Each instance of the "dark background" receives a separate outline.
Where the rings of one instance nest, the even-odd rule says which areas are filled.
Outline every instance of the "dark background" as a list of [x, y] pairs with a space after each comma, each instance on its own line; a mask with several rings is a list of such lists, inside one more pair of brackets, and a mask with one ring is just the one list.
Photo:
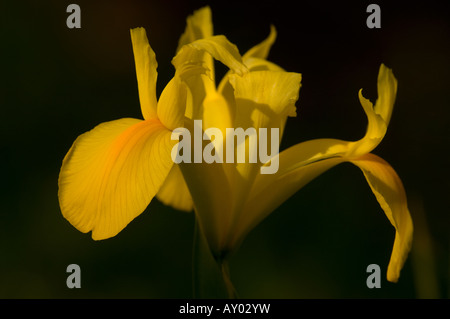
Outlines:
[[[340, 165], [321, 176], [297, 193], [252, 231], [232, 260], [231, 273], [235, 285], [242, 298], [449, 298], [449, 177], [448, 170], [449, 144], [450, 8], [448, 1], [394, 2], [375, 2], [381, 6], [381, 29], [368, 29], [366, 23], [368, 1], [334, 1], [329, 4], [321, 1], [75, 1], [81, 8], [81, 29], [68, 29], [66, 9], [70, 1], [1, 1], [1, 24], [0, 221], [0, 298], [191, 298], [191, 252], [194, 223], [193, 215], [173, 210], [154, 199], [146, 211], [114, 238], [97, 242], [73, 228], [60, 214], [57, 196], [57, 179], [62, 159], [77, 136], [100, 123], [124, 117], [141, 118], [129, 28], [144, 26], [158, 61], [158, 89], [159, 93], [173, 74], [172, 59], [187, 16], [207, 3], [212, 9], [215, 34], [224, 34], [244, 52], [267, 37], [270, 23], [277, 27], [278, 37], [268, 59], [290, 71], [302, 73], [303, 79], [298, 104], [298, 117], [289, 119], [282, 147], [315, 138], [328, 137], [355, 140], [363, 136], [367, 122], [357, 97], [358, 90], [363, 87], [365, 96], [375, 102], [377, 73], [381, 62], [392, 68], [399, 82], [398, 96], [387, 135], [374, 153], [386, 159], [396, 170], [404, 182], [415, 227], [414, 247], [396, 284], [387, 282], [385, 277], [394, 237], [394, 230], [383, 213], [359, 169], [349, 164]], [[366, 267], [373, 263], [381, 265], [382, 285], [380, 289], [368, 289]], [[68, 289], [66, 267], [73, 262], [81, 267], [81, 289]]]

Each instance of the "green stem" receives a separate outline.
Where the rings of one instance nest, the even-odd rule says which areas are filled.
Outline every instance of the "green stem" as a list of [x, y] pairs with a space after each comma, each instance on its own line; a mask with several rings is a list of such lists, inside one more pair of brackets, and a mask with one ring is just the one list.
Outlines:
[[214, 299], [223, 299], [236, 298], [236, 292], [230, 279], [230, 275], [228, 263], [226, 260], [215, 257], [210, 249], [205, 237], [197, 220], [195, 227], [194, 235], [193, 258], [193, 278], [194, 298]]

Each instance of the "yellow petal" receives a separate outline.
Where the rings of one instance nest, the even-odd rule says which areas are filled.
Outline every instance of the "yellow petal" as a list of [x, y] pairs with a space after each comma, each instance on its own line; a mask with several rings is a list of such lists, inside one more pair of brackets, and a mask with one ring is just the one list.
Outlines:
[[406, 196], [401, 181], [393, 169], [384, 161], [374, 155], [367, 153], [377, 146], [384, 136], [386, 131], [395, 98], [396, 86], [396, 81], [390, 69], [381, 66], [378, 81], [379, 98], [375, 107], [359, 93], [360, 101], [368, 118], [368, 126], [366, 134], [361, 140], [353, 142], [331, 139], [321, 139], [304, 142], [296, 145], [280, 153], [265, 165], [270, 165], [272, 161], [278, 160], [280, 169], [274, 174], [257, 174], [249, 195], [241, 210], [244, 214], [240, 214], [235, 223], [234, 237], [229, 242], [230, 249], [239, 244], [251, 229], [293, 194], [316, 177], [334, 166], [346, 161], [350, 161], [362, 169], [366, 178], [376, 197], [396, 231], [396, 237], [390, 263], [388, 269], [388, 281], [397, 281], [401, 270], [410, 248], [412, 236], [412, 223], [406, 202]]
[[[249, 129], [254, 129], [259, 139], [262, 139], [259, 130], [261, 128], [268, 129], [266, 142], [270, 148], [272, 144], [271, 131], [272, 128], [279, 129], [279, 140], [281, 136], [287, 116], [295, 109], [295, 103], [298, 97], [300, 87], [301, 75], [296, 73], [265, 71], [257, 71], [248, 73], [241, 77], [236, 75], [230, 75], [230, 82], [234, 88], [234, 94], [236, 107], [234, 124], [236, 128]], [[250, 137], [246, 137], [244, 147], [246, 158], [244, 162], [240, 162], [235, 158], [236, 168], [234, 171], [234, 176], [229, 177], [235, 189], [235, 194], [236, 215], [240, 212], [239, 206], [243, 204], [247, 197], [255, 178], [259, 173], [262, 163], [258, 161], [252, 163], [249, 159], [250, 149]], [[271, 149], [267, 155], [274, 155], [278, 150]], [[237, 151], [237, 144], [235, 148], [234, 156], [236, 157]], [[228, 141], [231, 138], [227, 136]]]
[[249, 57], [244, 59], [244, 63], [250, 71], [285, 71], [285, 70], [276, 64], [272, 62], [262, 59], [254, 57]]
[[146, 33], [145, 28], [136, 28], [130, 30], [134, 55], [135, 61], [136, 72], [141, 109], [144, 119], [148, 119], [155, 118], [157, 113], [156, 83], [157, 79], [157, 63], [154, 51], [152, 49], [149, 44]]
[[195, 11], [192, 15], [187, 18], [186, 28], [179, 41], [177, 52], [181, 49], [181, 47], [196, 40], [209, 37], [213, 35], [213, 27], [210, 8], [211, 7], [207, 6], [202, 8]]
[[394, 170], [386, 161], [375, 155], [371, 154], [367, 154], [357, 159], [350, 161], [362, 170], [367, 181], [375, 196], [387, 217], [396, 230], [394, 244], [387, 272], [387, 279], [392, 282], [397, 282], [402, 268], [406, 260], [411, 247], [413, 232], [413, 224], [407, 204], [407, 200], [404, 188], [400, 179]]
[[360, 90], [358, 94], [361, 105], [362, 105], [368, 119], [368, 123], [366, 133], [363, 138], [352, 145], [353, 147], [347, 151], [348, 156], [353, 156], [357, 157], [370, 152], [377, 147], [384, 137], [386, 133], [387, 129], [386, 123], [381, 116], [375, 113], [373, 108], [373, 104], [367, 99], [362, 96], [362, 90]]
[[[295, 114], [295, 104], [298, 98], [301, 79], [301, 75], [297, 73], [280, 72], [270, 71], [256, 71], [245, 74], [244, 76], [230, 75], [230, 82], [233, 86], [236, 106], [235, 127], [246, 129], [254, 128], [259, 135], [259, 128], [279, 128], [279, 138], [281, 138], [287, 116]], [[237, 163], [237, 169], [246, 182], [252, 183], [255, 175], [258, 171], [262, 163], [249, 163], [249, 160], [244, 163]], [[266, 133], [268, 133], [267, 145], [271, 145], [270, 130]], [[238, 191], [243, 198], [246, 195], [243, 189]], [[246, 154], [249, 154], [248, 143], [246, 143]], [[249, 185], [242, 185], [243, 188], [249, 190]], [[279, 150], [272, 150], [272, 154]]]
[[377, 81], [378, 97], [375, 106], [368, 100], [362, 96], [362, 90], [359, 91], [359, 98], [368, 119], [368, 124], [366, 134], [361, 140], [354, 144], [352, 149], [349, 150], [348, 155], [357, 157], [370, 152], [378, 145], [385, 136], [392, 112], [396, 96], [397, 88], [397, 81], [391, 70], [386, 67], [382, 64], [380, 67]]
[[[233, 208], [233, 194], [231, 186], [225, 171], [228, 164], [213, 163], [209, 164], [205, 162], [196, 163], [192, 159], [190, 163], [180, 163], [179, 166], [186, 182], [195, 205], [195, 210], [199, 222], [205, 234], [211, 249], [217, 253], [223, 252], [225, 240], [229, 237], [230, 225], [232, 221], [232, 217], [230, 213]], [[191, 133], [191, 155], [194, 154], [195, 141], [194, 124], [192, 120], [187, 120], [184, 125]], [[209, 142], [203, 140], [202, 151]]]
[[242, 75], [248, 72], [247, 68], [243, 63], [237, 47], [233, 44], [223, 35], [217, 35], [219, 36], [214, 36], [197, 40], [182, 47], [172, 61], [173, 65], [177, 68], [187, 62], [192, 62], [199, 59], [198, 52], [207, 52], [215, 59], [221, 62], [234, 72], [240, 75]]
[[186, 211], [188, 212], [193, 210], [193, 201], [183, 176], [179, 167], [176, 163], [172, 168], [156, 196], [161, 202], [178, 210]]
[[205, 68], [209, 68], [208, 74], [199, 74], [191, 77], [185, 81], [189, 89], [185, 115], [191, 119], [202, 119], [204, 111], [203, 108], [203, 103], [208, 95], [212, 94], [216, 94], [216, 90], [214, 76], [214, 68], [213, 64], [209, 64], [206, 57], [213, 57], [223, 63], [236, 73], [242, 74], [248, 71], [243, 63], [237, 47], [231, 43], [223, 36], [215, 36], [197, 40], [191, 43], [184, 45], [173, 59], [172, 64], [176, 67], [177, 72], [185, 67], [185, 65], [201, 65]]
[[203, 66], [193, 63], [186, 63], [176, 71], [175, 76], [171, 79], [162, 92], [158, 102], [157, 113], [159, 119], [169, 130], [173, 130], [184, 125], [184, 120], [187, 101], [187, 95], [188, 93], [186, 83], [189, 83], [189, 80], [192, 76], [196, 78], [200, 75], [204, 75], [207, 71]]
[[[206, 64], [202, 61], [193, 60], [184, 63], [178, 66], [176, 72], [175, 77], [179, 77], [182, 83], [177, 84], [179, 89], [185, 90], [185, 94], [184, 105], [178, 109], [178, 112], [184, 110], [184, 116], [190, 119], [201, 119], [203, 110], [202, 106], [206, 95], [209, 93], [215, 93], [215, 84], [211, 77], [210, 71], [206, 66]], [[178, 102], [174, 105], [180, 105]]]
[[[385, 111], [378, 113], [373, 108], [372, 103], [363, 97], [361, 91], [359, 91], [359, 96], [361, 104], [368, 118], [368, 125], [366, 134], [361, 140], [353, 142], [334, 139], [321, 139], [313, 140], [297, 144], [280, 153], [278, 157], [273, 160], [279, 160], [279, 170], [274, 174], [258, 174], [250, 194], [248, 205], [256, 207], [265, 201], [270, 203], [264, 204], [265, 208], [260, 210], [256, 209], [251, 214], [246, 214], [246, 218], [250, 219], [261, 220], [258, 214], [265, 216], [304, 185], [305, 183], [301, 180], [303, 175], [304, 166], [309, 166], [314, 163], [336, 158], [342, 160], [356, 158], [366, 154], [376, 147], [384, 136], [387, 128], [386, 123], [388, 113], [392, 112], [393, 102], [396, 98], [392, 96], [392, 92], [395, 92], [396, 80], [391, 71], [382, 64], [378, 78], [378, 88], [379, 96], [378, 101], [384, 101], [384, 105], [377, 110], [390, 110], [389, 112]], [[272, 185], [284, 180], [284, 178], [293, 179], [292, 181], [287, 180], [282, 186], [275, 191]], [[321, 167], [328, 167], [327, 162], [320, 165], [313, 165], [310, 169], [319, 172]], [[258, 199], [252, 200], [253, 197], [257, 198], [257, 194], [263, 194], [267, 191], [267, 196], [263, 195], [264, 201]], [[299, 168], [298, 182], [293, 182]], [[264, 165], [270, 165], [270, 162]]]
[[179, 76], [175, 75], [169, 82], [166, 86], [161, 94], [160, 98], [158, 102], [157, 113], [158, 117], [163, 124], [170, 130], [174, 130], [175, 128], [182, 127], [184, 123], [184, 117], [186, 104], [186, 100], [187, 90], [185, 85], [182, 81]]
[[381, 64], [379, 71], [377, 83], [378, 98], [375, 105], [374, 109], [375, 113], [379, 114], [383, 119], [387, 127], [389, 124], [394, 104], [396, 99], [397, 89], [398, 84], [396, 79], [393, 74], [392, 70], [388, 68], [383, 64]]
[[[236, 108], [235, 103], [234, 89], [230, 81], [230, 77], [233, 73], [232, 71], [228, 71], [222, 79], [219, 84], [217, 89], [218, 93], [222, 95], [230, 107], [231, 110], [234, 110]], [[257, 71], [285, 71], [281, 67], [269, 61], [262, 59], [253, 57], [244, 58], [244, 63], [250, 72]], [[296, 113], [294, 112], [291, 114], [293, 115]]]
[[[226, 136], [227, 128], [234, 128], [234, 121], [235, 111], [233, 108], [223, 96], [217, 92], [210, 92], [205, 98], [203, 105], [203, 115], [202, 119], [204, 134], [208, 135], [208, 129], [212, 128], [215, 129], [219, 129], [222, 134], [222, 140], [217, 136], [212, 137], [208, 136], [214, 146], [215, 153], [222, 154], [223, 161], [226, 162]], [[236, 172], [236, 168], [234, 164], [224, 164], [223, 167], [225, 173], [229, 181], [233, 181], [235, 177], [234, 176]]]
[[171, 133], [156, 119], [144, 121], [133, 119], [122, 119], [100, 124], [92, 130], [79, 136], [63, 160], [59, 178], [59, 201], [63, 216], [75, 227], [82, 232], [92, 231], [92, 238], [96, 240], [104, 239], [114, 236], [136, 217], [143, 212], [159, 189], [173, 164], [171, 157], [171, 150], [176, 141], [171, 141]]
[[[230, 82], [230, 76], [234, 75], [232, 71], [228, 71], [222, 79], [219, 84], [217, 89], [218, 93], [222, 95], [230, 107], [231, 110], [235, 110], [236, 106], [233, 86]], [[262, 59], [253, 57], [244, 58], [244, 63], [250, 72], [259, 71], [285, 71], [281, 67], [269, 61]], [[293, 111], [291, 115], [295, 116], [295, 111]]]
[[226, 128], [232, 128], [233, 126], [234, 111], [228, 104], [224, 97], [220, 94], [216, 92], [212, 92], [205, 97], [203, 108], [203, 123], [204, 129], [211, 128], [216, 128], [220, 129], [225, 136]]
[[257, 71], [248, 73], [243, 76], [230, 75], [230, 82], [234, 89], [234, 93], [236, 104], [236, 126], [245, 128], [252, 127], [258, 129], [264, 127], [282, 127], [288, 115], [291, 116], [295, 115], [295, 104], [298, 98], [301, 84], [301, 74], [288, 72], [264, 71]]
[[[195, 11], [192, 15], [187, 18], [185, 31], [180, 38], [176, 52], [178, 53], [182, 47], [197, 40], [213, 36], [213, 30], [212, 17], [211, 11], [209, 6], [206, 6]], [[196, 52], [197, 57], [192, 60], [202, 61], [202, 62], [210, 72], [210, 76], [213, 80], [214, 76], [214, 66], [213, 59], [211, 55], [204, 52]], [[205, 77], [204, 80], [207, 82], [211, 82]]]
[[[270, 32], [269, 36], [263, 41], [257, 45], [253, 47], [244, 54], [242, 58], [244, 63], [249, 70], [250, 71], [262, 71], [266, 70], [277, 71], [284, 71], [282, 68], [275, 64], [266, 60], [269, 53], [271, 47], [275, 41], [276, 37], [276, 31], [275, 27], [271, 24]], [[233, 73], [230, 71], [225, 74], [218, 86], [218, 90], [227, 100], [231, 106], [234, 102], [233, 93], [233, 89], [229, 81], [229, 75]]]
[[185, 81], [189, 89], [188, 90], [185, 115], [188, 118], [194, 120], [201, 120], [203, 116], [203, 103], [207, 95], [216, 93], [215, 85], [214, 81], [210, 77], [206, 75], [197, 75], [199, 76], [194, 76]]
[[240, 215], [235, 232], [235, 236], [230, 242], [231, 247], [238, 245], [249, 231], [286, 200], [309, 182], [329, 169], [343, 162], [349, 161], [358, 166], [363, 172], [368, 183], [389, 220], [396, 230], [394, 245], [387, 273], [387, 279], [392, 282], [396, 282], [411, 247], [413, 228], [411, 217], [407, 205], [406, 195], [401, 180], [391, 166], [380, 158], [372, 154], [366, 154], [358, 158], [348, 158], [342, 155], [347, 147], [344, 141], [332, 140], [315, 140], [299, 144], [279, 154], [280, 170], [272, 175], [258, 175], [247, 201], [241, 210], [246, 212]]
[[253, 47], [246, 52], [243, 57], [244, 60], [251, 57], [256, 58], [263, 59], [267, 59], [270, 49], [275, 41], [276, 39], [277, 33], [275, 28], [272, 24], [270, 27], [270, 33], [268, 37], [263, 41], [257, 45]]

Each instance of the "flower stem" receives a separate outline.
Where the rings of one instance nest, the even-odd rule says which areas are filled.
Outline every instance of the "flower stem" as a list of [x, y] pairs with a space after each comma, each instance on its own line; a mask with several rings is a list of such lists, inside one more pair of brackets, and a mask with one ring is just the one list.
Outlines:
[[193, 280], [194, 296], [195, 298], [214, 299], [223, 299], [236, 298], [236, 292], [230, 278], [229, 266], [227, 260], [215, 257], [210, 249], [205, 237], [197, 220], [195, 227], [194, 235], [193, 258]]

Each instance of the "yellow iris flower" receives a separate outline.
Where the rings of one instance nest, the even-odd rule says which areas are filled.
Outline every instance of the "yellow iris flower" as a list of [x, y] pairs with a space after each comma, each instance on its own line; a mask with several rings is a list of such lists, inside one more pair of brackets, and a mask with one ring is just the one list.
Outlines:
[[[156, 100], [157, 61], [143, 28], [131, 29], [131, 36], [135, 61], [140, 103], [144, 120], [126, 118], [100, 124], [92, 130], [79, 136], [63, 160], [59, 180], [59, 198], [62, 215], [81, 232], [92, 232], [92, 239], [99, 240], [115, 236], [131, 221], [144, 211], [155, 195], [163, 203], [185, 211], [195, 210], [199, 228], [215, 258], [223, 259], [238, 247], [250, 230], [298, 190], [313, 179], [339, 163], [351, 162], [361, 169], [383, 210], [396, 231], [394, 245], [387, 273], [388, 280], [396, 282], [411, 246], [413, 227], [402, 182], [390, 165], [380, 158], [370, 153], [383, 139], [390, 119], [397, 91], [397, 82], [391, 70], [381, 64], [378, 77], [378, 97], [375, 106], [359, 92], [359, 99], [368, 119], [367, 133], [361, 140], [353, 142], [331, 139], [317, 139], [298, 144], [283, 151], [265, 163], [173, 163], [171, 151], [178, 141], [171, 138], [174, 128], [183, 127], [193, 130], [193, 120], [202, 120], [203, 130], [213, 127], [223, 131], [227, 128], [279, 128], [281, 138], [288, 116], [295, 116], [301, 80], [301, 74], [286, 71], [265, 59], [276, 37], [276, 31], [272, 26], [268, 38], [241, 56], [236, 47], [223, 36], [214, 36], [210, 9], [206, 7], [197, 11], [187, 19], [187, 26], [180, 40], [176, 55], [172, 61], [176, 71], [174, 76]], [[214, 58], [228, 67], [229, 71], [216, 86], [214, 72]], [[268, 166], [277, 159], [280, 168], [275, 174], [261, 174], [260, 166]], [[224, 151], [224, 140], [213, 140], [216, 151]]]

